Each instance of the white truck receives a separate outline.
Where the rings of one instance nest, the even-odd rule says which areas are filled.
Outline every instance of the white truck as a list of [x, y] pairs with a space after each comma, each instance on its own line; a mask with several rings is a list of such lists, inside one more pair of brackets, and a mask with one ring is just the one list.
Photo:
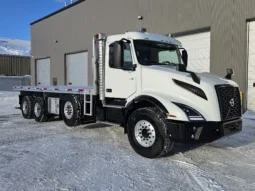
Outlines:
[[[13, 87], [14, 90], [20, 91], [19, 102], [23, 117], [27, 119], [33, 118], [38, 122], [46, 122], [50, 116], [60, 116], [67, 126], [76, 126], [84, 123], [101, 122], [117, 124], [124, 128], [124, 133], [128, 135], [129, 142], [136, 153], [147, 158], [155, 158], [165, 155], [170, 152], [173, 147], [174, 142], [185, 143], [208, 143], [225, 136], [233, 134], [242, 130], [241, 106], [240, 94], [238, 85], [227, 77], [221, 77], [206, 73], [195, 73], [187, 70], [188, 58], [187, 52], [182, 46], [180, 42], [168, 35], [153, 34], [143, 30], [108, 36], [101, 33], [93, 36], [93, 87], [63, 86], [39, 86]], [[232, 70], [229, 70], [228, 76], [232, 74]]]

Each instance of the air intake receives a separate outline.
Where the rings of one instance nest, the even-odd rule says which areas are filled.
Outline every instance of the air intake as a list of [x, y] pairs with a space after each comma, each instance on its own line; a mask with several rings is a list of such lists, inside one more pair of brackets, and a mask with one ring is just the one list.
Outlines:
[[187, 83], [174, 79], [173, 80], [175, 83], [176, 84], [181, 87], [187, 90], [200, 97], [206, 100], [208, 100], [206, 95], [203, 90], [197, 87]]

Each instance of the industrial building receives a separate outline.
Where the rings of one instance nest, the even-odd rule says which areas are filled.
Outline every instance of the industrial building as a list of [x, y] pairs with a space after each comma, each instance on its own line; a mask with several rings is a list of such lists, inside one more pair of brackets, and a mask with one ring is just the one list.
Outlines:
[[31, 57], [30, 50], [31, 50], [29, 41], [16, 39], [0, 37], [0, 75], [3, 76], [19, 76], [30, 75], [31, 73], [31, 64], [30, 55]]
[[164, 34], [170, 34], [174, 36], [183, 43], [189, 54], [189, 64], [188, 69], [197, 72], [211, 72], [220, 76], [224, 77], [226, 73], [226, 68], [232, 68], [235, 73], [233, 78], [239, 85], [243, 94], [243, 107], [255, 111], [255, 17], [255, 0], [162, 0], [110, 0], [106, 1], [96, 0], [79, 0], [63, 8], [32, 23], [31, 24], [31, 39], [32, 55], [31, 64], [32, 84], [41, 85], [92, 85], [91, 77], [92, 73], [92, 67], [91, 63], [92, 53], [92, 36], [97, 33], [104, 33], [108, 35], [122, 33], [126, 31], [136, 31], [143, 26], [150, 32]]
[[0, 75], [9, 76], [19, 76], [30, 75], [31, 73], [31, 67], [30, 63], [31, 63], [30, 57], [26, 56], [12, 55], [1, 55], [0, 53]]

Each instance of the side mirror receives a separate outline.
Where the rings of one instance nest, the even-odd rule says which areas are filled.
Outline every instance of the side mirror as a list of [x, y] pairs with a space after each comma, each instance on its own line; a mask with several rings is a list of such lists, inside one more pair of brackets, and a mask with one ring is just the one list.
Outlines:
[[184, 64], [187, 68], [188, 64], [188, 54], [186, 50], [184, 49], [182, 52], [182, 59], [184, 63]]
[[232, 78], [233, 73], [234, 75], [233, 69], [229, 68], [226, 70], [226, 74], [227, 73], [225, 77], [225, 78], [231, 80]]
[[123, 52], [123, 41], [117, 41], [115, 42], [114, 43], [114, 62], [113, 67], [116, 68], [122, 68], [123, 66], [123, 57], [124, 59]]

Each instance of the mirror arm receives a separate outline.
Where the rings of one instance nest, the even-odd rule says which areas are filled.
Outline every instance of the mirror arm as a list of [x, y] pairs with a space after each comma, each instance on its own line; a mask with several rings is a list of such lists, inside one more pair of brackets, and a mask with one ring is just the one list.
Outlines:
[[132, 65], [132, 71], [135, 71], [137, 67], [137, 64], [133, 64], [135, 65]]
[[132, 65], [132, 67], [128, 68], [121, 67], [123, 68], [120, 69], [127, 71], [135, 71], [137, 67], [137, 64], [136, 64]]
[[224, 77], [227, 79], [231, 80], [232, 76], [231, 74], [228, 74]]
[[226, 72], [227, 72], [226, 76], [225, 77], [226, 79], [231, 80], [232, 78], [233, 73], [234, 75], [233, 69], [229, 68], [228, 68]]
[[125, 38], [123, 38], [119, 41], [126, 41], [127, 43], [131, 43], [131, 41]]

